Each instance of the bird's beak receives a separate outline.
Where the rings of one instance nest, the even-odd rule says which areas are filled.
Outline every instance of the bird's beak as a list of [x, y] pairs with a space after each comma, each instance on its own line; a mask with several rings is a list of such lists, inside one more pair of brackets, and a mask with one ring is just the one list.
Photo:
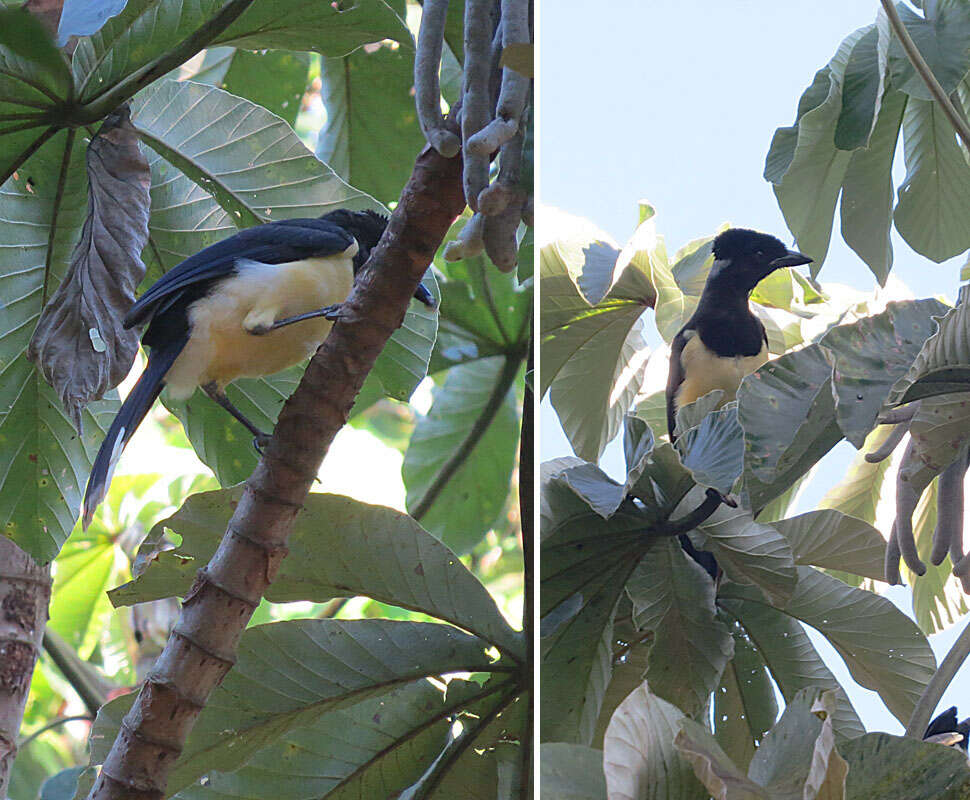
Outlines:
[[789, 250], [786, 255], [773, 260], [768, 264], [772, 269], [776, 269], [784, 267], [792, 267], [811, 263], [813, 259], [797, 251]]

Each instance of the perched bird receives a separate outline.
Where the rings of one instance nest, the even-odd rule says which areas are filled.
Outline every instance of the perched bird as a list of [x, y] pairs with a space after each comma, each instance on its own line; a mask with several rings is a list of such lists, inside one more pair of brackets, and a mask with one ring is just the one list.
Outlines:
[[[734, 400], [741, 380], [768, 360], [767, 335], [763, 325], [749, 309], [749, 296], [758, 283], [776, 269], [810, 263], [813, 259], [785, 247], [776, 237], [746, 229], [730, 229], [716, 236], [712, 246], [714, 261], [695, 312], [672, 340], [666, 395], [668, 429], [671, 441], [675, 440], [676, 413], [679, 409], [714, 390], [723, 390], [721, 404]], [[716, 580], [718, 575], [718, 566], [713, 554], [695, 548], [687, 535], [682, 533], [679, 537], [682, 548]]]
[[922, 740], [957, 747], [966, 753], [968, 749], [968, 737], [970, 737], [970, 718], [957, 722], [957, 708], [953, 706], [940, 714], [931, 721], [924, 734]]
[[749, 295], [759, 282], [777, 269], [810, 263], [812, 258], [788, 249], [776, 237], [746, 229], [730, 229], [716, 236], [712, 247], [715, 260], [694, 313], [672, 340], [666, 396], [668, 429], [673, 441], [677, 410], [716, 389], [723, 390], [722, 404], [733, 400], [743, 377], [759, 368], [768, 358], [766, 329], [749, 308]]
[[[223, 388], [238, 377], [269, 375], [301, 361], [313, 353], [326, 336], [359, 271], [384, 233], [388, 219], [374, 212], [339, 209], [316, 219], [289, 219], [249, 228], [206, 248], [172, 268], [140, 297], [123, 319], [125, 329], [148, 323], [141, 342], [150, 350], [146, 368], [120, 408], [93, 463], [83, 502], [82, 519], [85, 529], [107, 491], [113, 468], [131, 437], [165, 386], [176, 400], [190, 397], [197, 386], [253, 433], [257, 450], [270, 439], [230, 402]], [[433, 308], [432, 294], [421, 284], [414, 297]]]

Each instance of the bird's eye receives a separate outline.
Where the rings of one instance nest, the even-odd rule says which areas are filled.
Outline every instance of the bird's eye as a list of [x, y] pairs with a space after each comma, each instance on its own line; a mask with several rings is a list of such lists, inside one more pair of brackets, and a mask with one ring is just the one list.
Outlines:
[[764, 256], [764, 251], [762, 250], [757, 250], [756, 252], [756, 256], [759, 257], [759, 258]]

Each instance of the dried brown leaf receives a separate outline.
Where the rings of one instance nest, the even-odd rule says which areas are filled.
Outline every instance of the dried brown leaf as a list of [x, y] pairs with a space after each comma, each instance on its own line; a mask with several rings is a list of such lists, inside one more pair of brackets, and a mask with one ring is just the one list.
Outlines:
[[80, 429], [81, 410], [87, 403], [100, 398], [124, 379], [132, 365], [138, 345], [138, 332], [123, 329], [121, 321], [135, 300], [134, 293], [146, 270], [139, 256], [148, 240], [150, 170], [146, 159], [139, 149], [137, 133], [131, 123], [127, 105], [109, 115], [87, 149], [87, 168], [89, 180], [88, 215], [63, 282], [45, 306], [28, 348], [28, 355], [59, 394], [76, 428]]

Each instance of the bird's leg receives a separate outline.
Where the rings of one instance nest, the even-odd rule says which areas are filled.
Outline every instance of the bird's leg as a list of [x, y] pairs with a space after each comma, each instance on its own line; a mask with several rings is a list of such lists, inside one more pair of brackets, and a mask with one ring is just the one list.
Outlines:
[[255, 437], [253, 443], [256, 450], [262, 455], [262, 451], [271, 439], [271, 435], [262, 431], [243, 414], [231, 401], [222, 389], [214, 381], [201, 386], [203, 392], [232, 415], [238, 421]]
[[294, 323], [310, 319], [322, 317], [332, 321], [339, 318], [342, 305], [338, 303], [290, 317], [275, 321], [268, 325], [260, 323], [246, 328], [249, 333], [256, 335], [264, 335], [269, 332], [286, 326]]

